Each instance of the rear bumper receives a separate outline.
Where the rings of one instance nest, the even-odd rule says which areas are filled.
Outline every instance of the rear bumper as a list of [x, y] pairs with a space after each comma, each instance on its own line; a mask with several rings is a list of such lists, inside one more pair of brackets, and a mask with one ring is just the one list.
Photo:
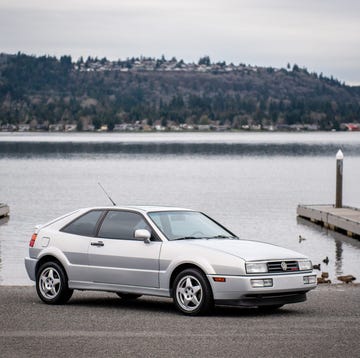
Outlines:
[[25, 259], [25, 267], [28, 275], [31, 280], [34, 281], [36, 280], [36, 265], [38, 261], [37, 259], [34, 259], [27, 257]]
[[[207, 275], [211, 284], [215, 303], [220, 304], [238, 305], [250, 307], [253, 306], [280, 305], [291, 303], [302, 302], [306, 300], [306, 293], [317, 286], [314, 284], [304, 284], [304, 276], [315, 276], [311, 271], [306, 273], [293, 274], [254, 276], [225, 276], [226, 282], [216, 282], [212, 279], [217, 275]], [[273, 280], [273, 287], [252, 287], [251, 283], [251, 279], [269, 279]]]

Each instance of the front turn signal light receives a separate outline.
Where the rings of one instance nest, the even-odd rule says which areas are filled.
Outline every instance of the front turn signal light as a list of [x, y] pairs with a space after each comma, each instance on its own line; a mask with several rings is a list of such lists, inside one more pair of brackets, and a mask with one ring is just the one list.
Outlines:
[[213, 277], [213, 280], [216, 282], [226, 282], [226, 281], [225, 277]]

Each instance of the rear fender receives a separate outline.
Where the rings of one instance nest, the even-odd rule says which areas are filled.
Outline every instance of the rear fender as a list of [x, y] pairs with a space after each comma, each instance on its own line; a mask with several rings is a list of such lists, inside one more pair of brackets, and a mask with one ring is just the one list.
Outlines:
[[59, 261], [67, 273], [70, 263], [62, 251], [57, 248], [53, 247], [49, 247], [42, 250], [37, 258], [38, 260], [37, 269], [38, 269], [40, 262], [46, 257], [52, 257], [58, 261]]

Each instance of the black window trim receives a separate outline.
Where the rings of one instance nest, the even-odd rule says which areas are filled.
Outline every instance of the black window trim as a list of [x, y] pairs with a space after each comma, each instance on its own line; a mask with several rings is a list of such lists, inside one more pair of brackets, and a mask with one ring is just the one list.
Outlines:
[[[81, 215], [75, 218], [61, 228], [59, 231], [69, 234], [88, 237], [96, 238], [100, 238], [113, 240], [142, 241], [140, 240], [133, 239], [111, 238], [101, 237], [98, 235], [102, 224], [109, 211], [128, 212], [140, 215], [148, 225], [151, 229], [151, 242], [163, 242], [153, 228], [151, 224], [146, 216], [140, 212], [135, 210], [109, 208], [103, 209], [99, 208], [95, 208], [87, 211]], [[74, 234], [76, 233], [69, 233], [64, 230], [74, 222], [92, 211], [102, 211], [95, 225], [95, 228], [93, 236]]]
[[111, 238], [99, 236], [99, 232], [102, 224], [105, 219], [106, 215], [107, 217], [108, 212], [112, 211], [130, 213], [137, 214], [143, 218], [146, 224], [150, 227], [151, 231], [151, 236], [150, 240], [153, 242], [163, 242], [153, 228], [147, 217], [140, 212], [135, 210], [121, 209], [114, 209], [110, 208], [112, 209], [105, 209], [105, 214], [99, 219], [102, 219], [97, 222], [97, 226], [95, 232], [96, 232], [96, 236], [95, 237], [100, 239], [115, 240], [136, 241], [140, 242], [143, 240], [139, 240], [134, 238], [130, 239], [122, 238]]
[[[104, 212], [107, 210], [101, 209], [92, 209], [87, 211], [81, 215], [75, 218], [61, 228], [59, 231], [62, 232], [69, 234], [81, 236], [90, 237], [96, 237], [96, 233], [98, 232], [98, 226], [100, 221], [102, 221], [104, 214]], [[98, 211], [102, 212], [99, 217], [94, 227], [93, 234], [94, 235], [82, 235], [74, 233], [66, 232], [66, 228], [73, 224], [73, 223], [89, 213], [93, 212], [94, 211]]]

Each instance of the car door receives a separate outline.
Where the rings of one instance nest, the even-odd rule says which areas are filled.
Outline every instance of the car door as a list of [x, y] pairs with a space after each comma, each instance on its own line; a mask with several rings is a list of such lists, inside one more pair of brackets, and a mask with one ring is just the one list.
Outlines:
[[162, 242], [153, 240], [148, 243], [134, 238], [134, 232], [138, 229], [148, 229], [151, 233], [151, 228], [139, 213], [129, 211], [109, 210], [104, 219], [99, 229], [97, 237], [91, 240], [88, 251], [89, 257], [89, 265], [93, 282], [121, 285], [139, 286], [146, 287], [159, 287], [159, 257]]
[[67, 270], [68, 277], [70, 281], [89, 281], [88, 268], [89, 263], [88, 260], [88, 248], [91, 241], [96, 233], [96, 229], [104, 212], [103, 210], [91, 210], [74, 220], [61, 229], [58, 235], [56, 245], [63, 253], [67, 259], [69, 263]]

